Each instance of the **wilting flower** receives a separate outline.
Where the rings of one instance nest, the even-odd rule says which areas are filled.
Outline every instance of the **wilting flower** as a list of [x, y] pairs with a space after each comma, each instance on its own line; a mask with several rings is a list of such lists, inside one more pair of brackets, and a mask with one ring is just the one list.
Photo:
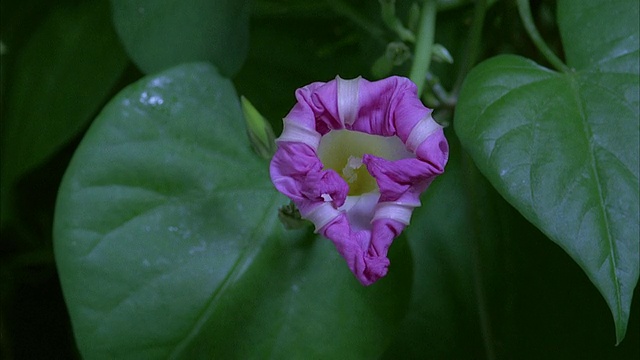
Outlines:
[[276, 141], [278, 146], [270, 167], [271, 178], [276, 188], [291, 199], [298, 208], [302, 217], [314, 223], [316, 231], [332, 241], [358, 280], [364, 285], [369, 285], [386, 275], [389, 264], [387, 253], [392, 242], [409, 223], [413, 209], [420, 205], [419, 196], [443, 170], [448, 158], [448, 146], [441, 127], [433, 120], [430, 110], [423, 106], [416, 94], [416, 87], [408, 78], [392, 77], [372, 83], [362, 78], [345, 80], [338, 77], [326, 83], [316, 82], [296, 90], [297, 103], [284, 119], [284, 130]]

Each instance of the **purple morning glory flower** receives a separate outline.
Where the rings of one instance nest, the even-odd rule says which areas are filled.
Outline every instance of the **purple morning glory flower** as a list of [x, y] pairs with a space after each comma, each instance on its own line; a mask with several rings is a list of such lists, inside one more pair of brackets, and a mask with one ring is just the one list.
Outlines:
[[443, 170], [448, 158], [448, 145], [441, 126], [432, 119], [431, 112], [418, 99], [416, 86], [407, 78], [393, 77], [373, 82], [360, 78], [345, 80], [338, 77], [326, 83], [316, 82], [296, 90], [297, 103], [284, 119], [284, 129], [277, 141], [278, 148], [271, 162], [270, 169], [271, 178], [276, 188], [292, 200], [298, 208], [302, 217], [314, 223], [316, 231], [333, 242], [355, 276], [364, 285], [369, 285], [386, 275], [389, 264], [387, 255], [390, 245], [409, 223], [413, 209], [420, 206], [419, 196]]

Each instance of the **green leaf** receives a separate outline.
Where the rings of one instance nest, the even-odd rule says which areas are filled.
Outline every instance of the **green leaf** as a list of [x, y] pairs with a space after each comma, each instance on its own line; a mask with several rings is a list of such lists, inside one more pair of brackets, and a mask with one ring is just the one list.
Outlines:
[[481, 170], [501, 194], [527, 218], [567, 252], [582, 268], [604, 297], [614, 316], [617, 343], [624, 338], [629, 316], [632, 295], [638, 280], [640, 248], [638, 173], [639, 113], [638, 1], [626, 1], [620, 6], [610, 6], [608, 2], [559, 1], [558, 14], [568, 65], [576, 70], [570, 73], [556, 73], [521, 57], [500, 55], [481, 64], [470, 73], [461, 92], [455, 118], [456, 130], [463, 144]]
[[593, 72], [602, 72], [626, 74], [638, 74], [638, 64], [640, 23], [637, 18], [640, 11], [640, 4], [634, 0], [617, 0], [614, 6], [611, 1], [602, 0], [586, 2], [579, 0], [563, 0], [558, 2], [557, 14], [559, 27], [568, 65], [578, 70]]
[[[462, 150], [453, 132], [444, 130], [450, 145], [450, 157], [444, 174], [438, 177], [421, 198], [422, 206], [415, 210], [410, 225], [405, 232], [414, 258], [414, 285], [407, 315], [393, 342], [384, 355], [384, 359], [547, 359], [551, 351], [554, 358], [631, 359], [637, 357], [640, 346], [637, 342], [627, 341], [616, 347], [611, 345], [610, 314], [601, 296], [568, 255], [527, 221], [500, 196], [480, 173], [467, 154]], [[636, 313], [629, 323], [628, 338], [638, 338], [640, 326]], [[634, 309], [639, 304], [638, 287], [633, 302]], [[567, 291], [568, 282], [572, 290]]]
[[405, 240], [399, 238], [392, 247], [390, 275], [370, 287], [361, 287], [330, 242], [306, 230], [286, 231], [278, 220], [278, 208], [289, 201], [274, 190], [268, 175], [268, 164], [255, 156], [248, 145], [241, 109], [232, 84], [207, 64], [187, 64], [141, 80], [123, 91], [108, 104], [83, 139], [64, 177], [56, 206], [54, 233], [55, 254], [62, 285], [80, 351], [85, 358], [188, 358], [377, 357], [387, 344], [394, 329], [404, 315], [411, 284], [411, 257]]
[[2, 148], [2, 213], [3, 223], [7, 214], [12, 188], [20, 177], [46, 160], [83, 129], [95, 114], [123, 72], [128, 62], [111, 25], [106, 0], [80, 4], [77, 8], [62, 8], [52, 13], [34, 34], [23, 49], [18, 53], [12, 73], [13, 81], [9, 87], [6, 117], [3, 121]]
[[248, 51], [249, 39], [249, 0], [175, 0], [167, 1], [145, 0], [111, 0], [114, 25], [129, 55], [140, 69], [146, 73], [154, 73], [185, 62], [209, 61], [216, 65], [222, 74], [229, 76], [233, 75], [240, 69]]

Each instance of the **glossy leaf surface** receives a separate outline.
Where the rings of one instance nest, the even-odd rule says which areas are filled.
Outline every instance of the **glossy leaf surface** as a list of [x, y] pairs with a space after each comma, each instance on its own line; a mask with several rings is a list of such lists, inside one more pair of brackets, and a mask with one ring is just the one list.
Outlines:
[[116, 96], [97, 118], [78, 149], [66, 173], [58, 196], [54, 234], [56, 259], [78, 346], [85, 358], [258, 358], [270, 353], [272, 357], [376, 357], [383, 351], [396, 324], [403, 318], [411, 282], [411, 259], [405, 239], [394, 243], [389, 276], [367, 289], [358, 284], [330, 242], [311, 233], [310, 229], [287, 232], [277, 220], [277, 208], [289, 202], [274, 190], [268, 176], [267, 164], [250, 151], [238, 98], [230, 81], [218, 75], [211, 65], [189, 63], [137, 82]]
[[166, 1], [144, 0], [111, 0], [114, 25], [129, 55], [144, 73], [154, 73], [185, 62], [202, 61], [209, 61], [216, 65], [222, 74], [230, 77], [239, 70], [247, 54], [249, 43], [249, 0], [223, 0], [219, 1], [199, 0], [174, 0]]
[[[623, 339], [627, 326], [632, 296], [638, 280], [640, 248], [638, 173], [639, 115], [638, 23], [636, 17], [639, 3], [625, 0], [613, 7], [607, 2], [558, 1], [558, 19], [568, 62], [574, 71], [567, 73], [554, 72], [523, 58], [514, 56], [499, 56], [483, 63], [470, 73], [461, 92], [455, 120], [456, 130], [463, 144], [481, 170], [501, 194], [527, 218], [567, 252], [583, 269], [604, 297], [613, 314], [618, 342]], [[608, 37], [600, 37], [606, 27], [612, 29]], [[594, 40], [585, 43], [584, 37]]]

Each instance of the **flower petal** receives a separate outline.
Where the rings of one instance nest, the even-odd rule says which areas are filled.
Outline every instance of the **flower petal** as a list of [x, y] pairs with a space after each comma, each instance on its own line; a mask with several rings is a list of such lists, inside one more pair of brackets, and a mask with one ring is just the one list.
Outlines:
[[357, 117], [359, 108], [359, 85], [361, 77], [355, 79], [349, 80], [342, 79], [336, 76], [337, 88], [338, 114], [341, 122], [346, 125], [352, 125], [355, 121]]
[[346, 212], [349, 223], [353, 231], [363, 230], [371, 229], [371, 221], [374, 216], [376, 205], [379, 201], [380, 193], [372, 192], [357, 196], [348, 196], [344, 205], [339, 208], [339, 210]]
[[303, 216], [317, 206], [325, 202], [323, 195], [330, 195], [335, 208], [343, 205], [349, 189], [347, 184], [334, 170], [322, 170], [322, 164], [316, 154], [315, 150], [303, 143], [281, 142], [278, 146], [278, 150], [271, 161], [270, 170], [272, 181], [278, 190], [293, 200]]
[[[408, 79], [396, 76], [371, 83], [361, 78], [346, 81], [338, 77], [326, 83], [316, 82], [296, 90], [297, 103], [285, 118], [283, 134], [277, 139], [278, 149], [271, 163], [270, 170], [273, 182], [277, 189], [291, 198], [299, 209], [302, 216], [314, 222], [317, 231], [333, 242], [355, 276], [364, 285], [369, 285], [386, 275], [389, 264], [387, 253], [391, 244], [409, 222], [413, 208], [420, 205], [419, 196], [443, 170], [448, 158], [448, 146], [441, 127], [431, 118], [431, 109], [426, 109], [417, 96], [417, 87]], [[333, 170], [325, 170], [317, 155], [320, 138], [331, 131], [342, 129], [389, 137], [397, 136], [415, 157], [391, 161], [366, 153], [361, 161], [376, 181], [380, 191], [356, 198], [347, 196], [350, 186]]]

